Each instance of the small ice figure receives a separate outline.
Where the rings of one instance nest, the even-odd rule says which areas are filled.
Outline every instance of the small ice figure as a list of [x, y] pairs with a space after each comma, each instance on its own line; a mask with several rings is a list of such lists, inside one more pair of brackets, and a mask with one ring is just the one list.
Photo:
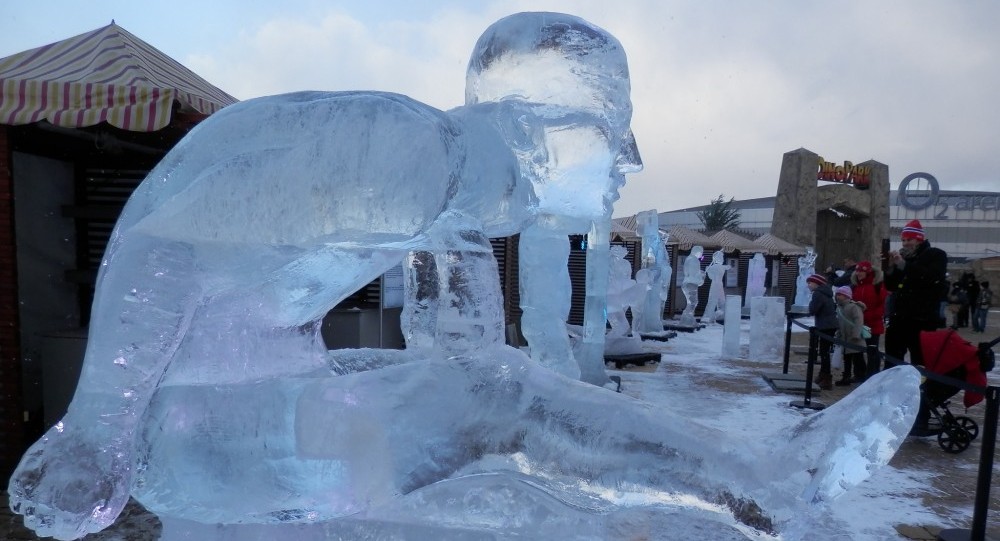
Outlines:
[[611, 327], [607, 336], [623, 337], [632, 334], [632, 326], [627, 319], [626, 309], [633, 308], [633, 319], [635, 319], [635, 309], [645, 297], [648, 282], [642, 284], [632, 277], [632, 265], [626, 258], [628, 249], [620, 245], [615, 245], [610, 248], [611, 256], [611, 273], [609, 280], [607, 302], [607, 319]]
[[643, 250], [642, 267], [637, 273], [636, 278], [649, 281], [650, 285], [640, 310], [641, 316], [633, 318], [633, 326], [641, 333], [654, 333], [663, 332], [663, 316], [664, 308], [669, 297], [670, 282], [672, 273], [668, 255], [665, 247], [668, 239], [667, 235], [659, 230], [658, 213], [654, 210], [648, 210], [636, 214], [637, 232], [641, 237]]
[[751, 299], [755, 297], [764, 296], [766, 291], [765, 284], [767, 273], [766, 262], [762, 253], [757, 253], [750, 259], [748, 270], [747, 287], [744, 302], [744, 307], [750, 309]]
[[702, 322], [715, 323], [725, 315], [726, 296], [724, 286], [725, 274], [731, 267], [724, 262], [724, 254], [720, 250], [713, 253], [712, 261], [706, 269], [705, 273], [711, 281], [708, 299], [701, 320]]
[[697, 245], [692, 247], [691, 251], [685, 260], [684, 265], [684, 275], [682, 283], [682, 289], [686, 301], [686, 305], [681, 315], [680, 321], [680, 325], [692, 327], [698, 325], [694, 315], [698, 302], [698, 288], [704, 283], [705, 277], [705, 272], [701, 270], [700, 264], [703, 256], [703, 247]]
[[806, 279], [811, 275], [815, 273], [815, 264], [817, 256], [812, 246], [806, 246], [806, 253], [798, 258], [798, 274], [796, 282], [796, 290], [793, 307], [796, 311], [807, 312], [811, 297], [811, 292], [807, 286]]

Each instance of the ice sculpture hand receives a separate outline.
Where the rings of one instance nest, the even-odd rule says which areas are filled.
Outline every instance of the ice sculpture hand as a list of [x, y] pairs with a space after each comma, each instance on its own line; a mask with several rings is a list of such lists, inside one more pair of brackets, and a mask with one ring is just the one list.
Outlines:
[[87, 435], [75, 430], [64, 430], [61, 423], [51, 429], [27, 451], [12, 479], [9, 489], [10, 506], [13, 511], [24, 515], [25, 525], [43, 537], [51, 536], [63, 540], [74, 539], [102, 530], [113, 522], [128, 501], [132, 480], [132, 441], [129, 433], [114, 441], [95, 442]]

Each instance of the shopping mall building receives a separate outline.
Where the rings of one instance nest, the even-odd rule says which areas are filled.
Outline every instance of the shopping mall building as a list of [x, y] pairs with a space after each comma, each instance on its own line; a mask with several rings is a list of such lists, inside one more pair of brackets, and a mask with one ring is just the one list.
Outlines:
[[[882, 222], [884, 214], [880, 201], [871, 204], [871, 210], [852, 208], [836, 203], [839, 199], [821, 197], [825, 190], [843, 190], [847, 185], [832, 185], [839, 181], [810, 181], [816, 193], [821, 195], [814, 209], [809, 207], [815, 196], [796, 193], [785, 206], [806, 209], [806, 213], [815, 212], [816, 225], [812, 232], [806, 231], [806, 238], [791, 238], [811, 225], [807, 219], [805, 224], [797, 224], [781, 209], [782, 187], [777, 196], [732, 202], [732, 208], [740, 212], [740, 226], [733, 230], [751, 237], [771, 233], [800, 245], [815, 244], [819, 257], [817, 267], [839, 266], [844, 256], [866, 259], [879, 253], [887, 238], [891, 249], [898, 249], [900, 229], [910, 220], [919, 219], [932, 245], [945, 250], [952, 265], [962, 268], [975, 260], [1000, 257], [1000, 192], [956, 191], [946, 189], [931, 173], [913, 173], [902, 179], [898, 188], [889, 192], [887, 179], [882, 179], [887, 196], [888, 228], [872, 232], [872, 222]], [[659, 213], [660, 228], [667, 231], [674, 225], [697, 230], [705, 228], [698, 217], [699, 212], [707, 209], [708, 205]], [[876, 183], [872, 181], [871, 190], [877, 191]], [[863, 242], [874, 235], [874, 242]], [[872, 192], [871, 199], [881, 199]], [[868, 245], [876, 248], [859, 248]], [[785, 230], [783, 235], [775, 230]], [[887, 166], [883, 172], [887, 178]]]

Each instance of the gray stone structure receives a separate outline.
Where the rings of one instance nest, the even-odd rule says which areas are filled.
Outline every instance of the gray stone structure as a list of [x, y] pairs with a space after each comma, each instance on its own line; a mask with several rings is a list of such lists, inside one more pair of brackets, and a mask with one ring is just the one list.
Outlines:
[[773, 235], [798, 245], [814, 245], [819, 258], [816, 269], [824, 269], [828, 266], [840, 266], [844, 257], [851, 257], [857, 260], [869, 260], [876, 264], [880, 259], [883, 239], [889, 239], [889, 187], [888, 166], [872, 160], [857, 165], [870, 169], [868, 189], [860, 189], [848, 184], [825, 183], [819, 186], [818, 174], [821, 159], [819, 155], [804, 148], [786, 153], [783, 157], [771, 228]]

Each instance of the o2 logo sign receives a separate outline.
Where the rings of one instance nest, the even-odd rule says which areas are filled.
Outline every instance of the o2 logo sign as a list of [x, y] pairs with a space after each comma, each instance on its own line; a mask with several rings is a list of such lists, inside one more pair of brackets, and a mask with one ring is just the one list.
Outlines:
[[[914, 210], [922, 210], [936, 204], [939, 198], [939, 184], [934, 176], [923, 172], [917, 172], [906, 176], [901, 182], [898, 189], [897, 196], [898, 202], [907, 209]], [[909, 185], [916, 184], [912, 190]], [[927, 186], [922, 186], [925, 182]]]
[[[923, 172], [909, 174], [901, 181], [897, 193], [897, 199], [898, 203], [909, 210], [918, 211], [931, 208], [935, 219], [947, 219], [954, 218], [1000, 220], [1000, 193], [969, 193], [941, 195], [938, 182], [934, 176]], [[972, 213], [977, 210], [984, 212], [981, 217], [977, 218]], [[949, 209], [956, 215], [950, 217]]]

